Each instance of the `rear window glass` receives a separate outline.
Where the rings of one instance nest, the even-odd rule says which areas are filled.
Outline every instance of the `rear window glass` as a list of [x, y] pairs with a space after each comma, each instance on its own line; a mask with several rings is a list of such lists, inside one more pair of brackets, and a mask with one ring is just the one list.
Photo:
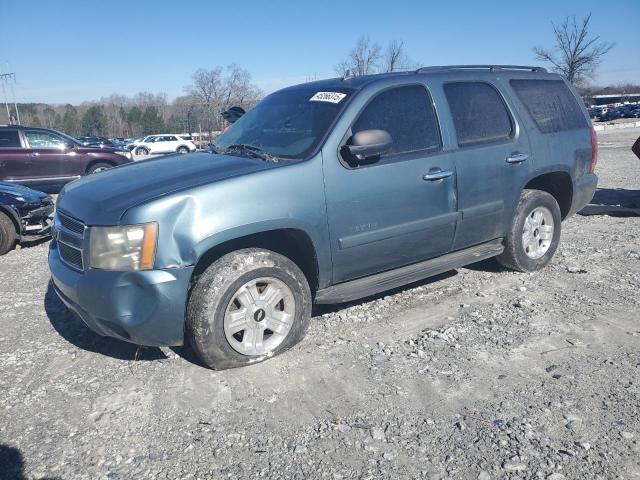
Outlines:
[[455, 82], [444, 85], [445, 93], [451, 112], [456, 132], [458, 146], [469, 146], [479, 144], [502, 141], [510, 137], [513, 130], [513, 124], [504, 102], [496, 89], [487, 83], [477, 82]]
[[21, 146], [18, 131], [0, 131], [0, 148], [20, 148]]
[[564, 82], [560, 80], [511, 80], [510, 83], [517, 96], [524, 105], [542, 133], [560, 132], [590, 127], [576, 99]]
[[352, 127], [352, 134], [365, 130], [374, 129], [381, 129], [387, 131], [391, 136], [393, 142], [390, 151], [384, 155], [390, 155], [420, 151], [427, 151], [438, 150], [441, 146], [440, 133], [431, 98], [428, 92], [423, 86], [415, 85], [410, 85], [387, 90], [379, 94], [370, 102]]

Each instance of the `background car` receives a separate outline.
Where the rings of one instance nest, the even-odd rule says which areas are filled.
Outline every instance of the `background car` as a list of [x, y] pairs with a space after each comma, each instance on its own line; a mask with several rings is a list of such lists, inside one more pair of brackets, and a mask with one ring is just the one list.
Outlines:
[[131, 153], [109, 147], [83, 146], [79, 141], [63, 133], [48, 129], [11, 125], [9, 126], [0, 126], [0, 180], [29, 186], [51, 193], [57, 193], [63, 185], [76, 178], [127, 163], [132, 161]]
[[95, 146], [103, 148], [106, 147], [110, 147], [114, 148], [117, 146], [112, 141], [104, 137], [94, 136], [84, 136], [82, 137], [78, 137], [79, 142], [86, 146]]
[[154, 137], [156, 135], [147, 135], [145, 136], [135, 137], [127, 140], [126, 142], [125, 140], [125, 149], [129, 151], [133, 151], [137, 145]]
[[51, 230], [51, 219], [54, 209], [53, 199], [45, 193], [30, 189], [23, 186], [0, 182], [0, 255], [4, 255], [14, 247], [16, 243], [26, 239], [34, 240], [48, 236]]
[[183, 136], [172, 134], [154, 135], [152, 139], [147, 139], [135, 146], [134, 153], [137, 155], [143, 155], [169, 153], [188, 153], [198, 150], [192, 140], [187, 140], [188, 136]]

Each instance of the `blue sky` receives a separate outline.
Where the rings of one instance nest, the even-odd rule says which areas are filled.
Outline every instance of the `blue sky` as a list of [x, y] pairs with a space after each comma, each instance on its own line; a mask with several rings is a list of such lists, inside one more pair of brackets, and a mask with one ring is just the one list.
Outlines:
[[306, 80], [311, 74], [320, 78], [334, 76], [334, 67], [351, 49], [360, 35], [367, 35], [383, 45], [393, 39], [403, 39], [409, 56], [423, 65], [475, 63], [536, 64], [531, 49], [534, 45], [552, 45], [551, 21], [559, 21], [566, 15], [582, 16], [592, 11], [592, 32], [616, 44], [599, 69], [596, 83], [640, 82], [640, 0], [486, 1], [335, 1], [327, 0], [307, 5], [301, 1], [131, 1], [68, 0], [64, 1], [0, 0], [0, 71], [9, 68], [17, 74], [16, 93], [19, 101], [39, 101], [55, 103], [77, 103], [116, 93], [131, 95], [140, 91], [165, 92], [172, 98], [181, 94], [196, 69], [236, 63], [249, 70], [255, 83], [267, 92]]

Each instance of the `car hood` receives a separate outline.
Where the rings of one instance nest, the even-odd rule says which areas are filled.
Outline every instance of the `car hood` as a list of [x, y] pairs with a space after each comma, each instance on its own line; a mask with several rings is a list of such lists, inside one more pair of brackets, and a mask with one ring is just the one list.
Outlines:
[[30, 188], [15, 184], [4, 182], [0, 182], [0, 192], [2, 200], [7, 200], [11, 198], [15, 199], [19, 197], [23, 198], [26, 203], [36, 203], [47, 197], [47, 194]]
[[155, 158], [132, 163], [83, 177], [66, 185], [59, 195], [57, 205], [59, 209], [89, 225], [113, 225], [118, 224], [123, 214], [130, 208], [162, 196], [232, 177], [277, 167], [275, 163], [254, 159], [206, 153], [194, 153], [185, 155], [173, 155]]

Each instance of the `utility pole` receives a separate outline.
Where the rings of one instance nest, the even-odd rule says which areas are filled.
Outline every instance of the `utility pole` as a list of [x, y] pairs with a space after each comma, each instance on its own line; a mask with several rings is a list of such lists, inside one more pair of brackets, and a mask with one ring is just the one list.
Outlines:
[[20, 119], [19, 112], [15, 96], [15, 91], [13, 87], [16, 81], [15, 73], [0, 73], [0, 81], [2, 81], [3, 92], [5, 101], [5, 105], [7, 110], [7, 114], [9, 121], [9, 123], [13, 123], [10, 113], [6, 90], [6, 86], [9, 85], [12, 93], [14, 107], [16, 112], [17, 124], [20, 124]]

